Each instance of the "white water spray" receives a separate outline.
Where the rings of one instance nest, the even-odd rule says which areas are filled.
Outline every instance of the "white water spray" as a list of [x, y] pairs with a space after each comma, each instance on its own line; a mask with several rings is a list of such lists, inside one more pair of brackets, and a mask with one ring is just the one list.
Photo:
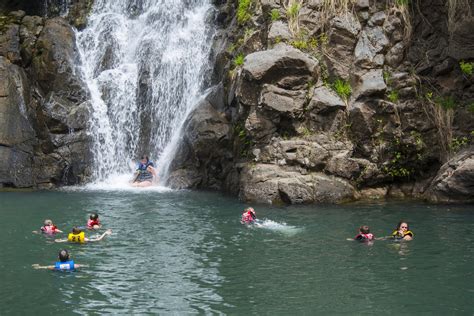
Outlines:
[[161, 177], [166, 176], [167, 165], [173, 157], [175, 145], [183, 122], [200, 97], [205, 74], [209, 69], [209, 56], [213, 33], [213, 29], [205, 21], [212, 7], [208, 0], [96, 0], [86, 28], [77, 34], [77, 39], [82, 61], [83, 74], [91, 94], [91, 110], [90, 133], [93, 140], [94, 165], [93, 170], [94, 179], [99, 182], [106, 182], [111, 179], [122, 179], [124, 174], [131, 175], [130, 162], [147, 153], [156, 163]]

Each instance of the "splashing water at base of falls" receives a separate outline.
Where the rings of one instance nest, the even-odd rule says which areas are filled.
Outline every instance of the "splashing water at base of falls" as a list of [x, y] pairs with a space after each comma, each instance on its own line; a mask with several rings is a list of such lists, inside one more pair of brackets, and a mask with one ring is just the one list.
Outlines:
[[96, 182], [105, 184], [118, 181], [126, 183], [134, 169], [132, 162], [142, 155], [148, 155], [155, 163], [161, 178], [165, 177], [169, 162], [173, 159], [174, 149], [179, 139], [179, 133], [186, 117], [197, 103], [202, 93], [205, 76], [209, 69], [209, 57], [213, 28], [205, 21], [212, 8], [208, 0], [176, 0], [172, 1], [158, 0], [141, 1], [127, 0], [96, 0], [86, 28], [77, 34], [77, 41], [81, 56], [84, 77], [91, 94], [91, 110], [90, 133], [93, 140], [93, 150], [94, 157], [93, 176]]

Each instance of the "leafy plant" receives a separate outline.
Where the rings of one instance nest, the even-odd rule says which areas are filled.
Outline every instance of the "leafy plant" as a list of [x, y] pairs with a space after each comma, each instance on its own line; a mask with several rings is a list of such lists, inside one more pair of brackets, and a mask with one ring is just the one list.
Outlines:
[[464, 62], [462, 59], [459, 63], [460, 68], [463, 73], [464, 74], [468, 76], [472, 76], [474, 71], [474, 63], [470, 62]]
[[301, 50], [306, 50], [308, 47], [308, 43], [306, 41], [302, 40], [295, 40], [290, 43], [293, 47], [294, 47]]
[[470, 104], [467, 106], [467, 110], [471, 113], [474, 113], [474, 102]]
[[270, 13], [270, 17], [272, 22], [279, 20], [281, 16], [280, 17], [280, 13], [278, 9], [272, 9]]
[[436, 104], [446, 110], [453, 109], [456, 107], [456, 103], [454, 98], [451, 96], [447, 96], [443, 97], [440, 97], [436, 99]]
[[347, 102], [352, 92], [352, 89], [349, 83], [341, 79], [336, 79], [334, 83], [332, 85], [333, 90], [346, 102]]
[[244, 64], [244, 60], [245, 58], [243, 54], [244, 53], [241, 53], [237, 55], [234, 60], [234, 65], [237, 67], [239, 67], [243, 65]]
[[468, 145], [469, 141], [470, 140], [466, 137], [459, 137], [461, 138], [454, 137], [450, 145], [450, 149], [455, 153], [457, 152], [464, 147]]
[[248, 21], [251, 17], [251, 10], [252, 0], [239, 0], [237, 11], [237, 20], [239, 24], [243, 24]]
[[399, 99], [399, 95], [397, 91], [396, 90], [392, 90], [388, 95], [388, 99], [393, 103], [397, 103]]
[[298, 17], [300, 9], [300, 4], [295, 2], [291, 4], [287, 11], [287, 15], [289, 19], [295, 19]]

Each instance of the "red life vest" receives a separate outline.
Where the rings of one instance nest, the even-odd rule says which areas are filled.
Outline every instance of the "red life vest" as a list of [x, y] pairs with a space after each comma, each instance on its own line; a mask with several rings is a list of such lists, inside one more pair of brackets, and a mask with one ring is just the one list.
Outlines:
[[100, 221], [98, 219], [96, 220], [89, 219], [87, 223], [87, 227], [89, 228], [93, 228], [96, 225], [100, 226]]
[[41, 230], [43, 233], [52, 234], [56, 233], [57, 227], [54, 225], [46, 225], [41, 227]]
[[374, 239], [374, 235], [371, 233], [363, 234], [365, 233], [360, 233], [353, 239], [363, 241], [370, 241]]
[[241, 222], [244, 223], [248, 224], [253, 222], [255, 220], [253, 215], [251, 211], [247, 211], [242, 214], [242, 217]]

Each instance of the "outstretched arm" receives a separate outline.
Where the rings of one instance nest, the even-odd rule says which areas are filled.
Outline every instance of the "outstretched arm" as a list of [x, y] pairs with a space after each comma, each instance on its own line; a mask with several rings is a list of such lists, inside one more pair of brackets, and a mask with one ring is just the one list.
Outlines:
[[109, 229], [100, 236], [97, 238], [95, 238], [87, 239], [88, 242], [93, 242], [102, 240], [106, 235], [108, 235], [112, 234], [112, 231]]
[[55, 242], [60, 242], [58, 243], [66, 242], [69, 240], [67, 239], [55, 239]]
[[41, 266], [38, 264], [34, 264], [31, 266], [35, 269], [45, 269], [54, 270], [55, 268], [56, 267], [51, 265], [47, 266]]

